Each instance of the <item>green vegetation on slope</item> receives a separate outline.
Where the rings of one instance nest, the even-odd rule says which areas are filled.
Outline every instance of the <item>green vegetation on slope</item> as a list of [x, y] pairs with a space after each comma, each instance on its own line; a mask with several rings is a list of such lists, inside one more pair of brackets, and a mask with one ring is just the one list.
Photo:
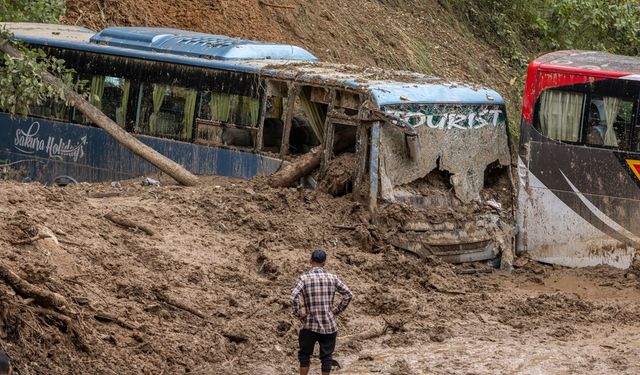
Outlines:
[[524, 65], [533, 57], [549, 51], [564, 49], [600, 50], [623, 55], [640, 55], [640, 0], [515, 0], [511, 1], [491, 0], [440, 0], [444, 6], [461, 17], [474, 33], [495, 47], [515, 65]]
[[[27, 113], [31, 106], [40, 104], [51, 97], [57, 100], [65, 100], [62, 91], [52, 87], [41, 80], [40, 72], [47, 70], [55, 75], [61, 77], [66, 84], [73, 86], [71, 71], [64, 66], [64, 61], [47, 56], [42, 50], [26, 48], [17, 42], [17, 47], [23, 55], [23, 59], [14, 59], [0, 51], [0, 110], [8, 112], [12, 114]], [[57, 23], [60, 16], [64, 11], [64, 2], [60, 0], [47, 1], [43, 0], [0, 0], [0, 14], [3, 22], [42, 22]], [[4, 30], [0, 30], [0, 43], [4, 43], [13, 36]]]
[[9, 22], [35, 22], [58, 23], [59, 18], [65, 9], [64, 0], [0, 0], [0, 21]]

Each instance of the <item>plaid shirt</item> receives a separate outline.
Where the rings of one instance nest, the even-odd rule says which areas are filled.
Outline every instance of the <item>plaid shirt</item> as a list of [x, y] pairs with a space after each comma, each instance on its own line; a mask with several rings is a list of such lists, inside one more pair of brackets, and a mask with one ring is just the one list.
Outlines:
[[[299, 296], [303, 294], [306, 317], [302, 328], [307, 329], [320, 334], [330, 334], [337, 331], [335, 316], [339, 314], [346, 309], [352, 298], [352, 293], [348, 288], [337, 276], [327, 272], [322, 267], [316, 267], [302, 274], [298, 279], [291, 294], [290, 298], [292, 305], [292, 311], [295, 316], [301, 318]], [[341, 303], [332, 311], [334, 297], [336, 290], [341, 296]]]
[[[320, 267], [315, 267], [299, 276], [291, 294], [291, 305], [293, 308], [293, 315], [300, 317], [300, 294], [304, 295], [304, 309], [307, 315], [301, 328], [322, 334], [335, 333], [338, 329], [335, 315], [339, 314], [346, 309], [353, 295], [349, 289], [337, 276], [326, 271]], [[342, 298], [339, 305], [332, 312], [333, 302], [333, 297], [337, 291]]]

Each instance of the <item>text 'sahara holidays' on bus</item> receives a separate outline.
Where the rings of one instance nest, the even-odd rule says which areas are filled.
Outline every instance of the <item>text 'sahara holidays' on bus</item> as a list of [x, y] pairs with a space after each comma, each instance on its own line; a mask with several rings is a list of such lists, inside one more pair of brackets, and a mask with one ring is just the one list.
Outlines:
[[640, 129], [638, 125], [638, 104], [640, 89], [640, 58], [613, 55], [601, 52], [579, 51], [559, 51], [542, 56], [529, 65], [523, 103], [519, 165], [519, 178], [520, 182], [518, 220], [520, 231], [517, 247], [537, 260], [571, 266], [585, 266], [603, 263], [625, 268], [631, 264], [635, 250], [640, 247]]
[[[310, 52], [294, 46], [242, 40], [227, 37], [171, 29], [124, 27], [111, 27], [98, 32], [75, 26], [7, 23], [6, 27], [20, 39], [66, 61], [67, 66], [77, 71], [77, 79], [86, 81], [90, 101], [123, 128], [136, 135], [138, 139], [197, 174], [220, 175], [247, 179], [257, 175], [269, 175], [319, 146], [323, 152], [319, 170], [305, 180], [310, 187], [326, 178], [335, 160], [352, 160], [349, 182], [334, 190], [334, 194], [350, 193], [366, 202], [370, 212], [395, 231], [393, 244], [421, 255], [435, 254], [455, 262], [496, 258], [501, 248], [511, 247], [510, 229], [513, 222], [509, 173], [510, 161], [503, 99], [493, 90], [444, 82], [437, 78], [417, 74], [318, 62]], [[28, 117], [13, 119], [0, 112], [0, 160], [18, 161], [24, 176], [50, 184], [60, 176], [69, 176], [79, 181], [105, 181], [130, 178], [155, 172], [154, 167], [125, 149], [63, 102], [52, 101], [32, 109]]]

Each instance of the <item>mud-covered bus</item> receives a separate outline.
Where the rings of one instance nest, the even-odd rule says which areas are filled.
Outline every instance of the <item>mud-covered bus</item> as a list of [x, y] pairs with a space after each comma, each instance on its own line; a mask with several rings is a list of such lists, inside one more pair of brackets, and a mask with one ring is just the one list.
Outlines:
[[[320, 166], [305, 182], [311, 186], [329, 186], [333, 194], [350, 194], [363, 200], [376, 221], [387, 227], [393, 244], [421, 255], [435, 254], [455, 262], [494, 258], [509, 239], [496, 241], [496, 233], [512, 224], [508, 167], [510, 163], [504, 102], [497, 93], [489, 89], [445, 82], [439, 79], [418, 74], [319, 62], [313, 54], [299, 47], [245, 40], [173, 29], [133, 27], [111, 27], [98, 32], [75, 26], [6, 23], [7, 28], [20, 40], [66, 62], [86, 84], [87, 95], [91, 103], [138, 139], [197, 174], [227, 176], [246, 179], [273, 173], [320, 147], [322, 156]], [[13, 118], [0, 112], [0, 159], [25, 177], [47, 183], [70, 178], [77, 181], [104, 181], [126, 179], [156, 172], [154, 167], [110, 138], [104, 131], [92, 125], [81, 113], [61, 101], [52, 100], [32, 108], [27, 117]], [[339, 185], [332, 181], [334, 168], [342, 168]]]
[[584, 266], [607, 264], [622, 268], [629, 266], [640, 243], [640, 125], [638, 121], [638, 104], [640, 89], [640, 58], [613, 55], [608, 53], [587, 51], [560, 51], [545, 55], [533, 61], [528, 67], [523, 104], [518, 169], [519, 173], [518, 250], [527, 252], [532, 259], [569, 266]]

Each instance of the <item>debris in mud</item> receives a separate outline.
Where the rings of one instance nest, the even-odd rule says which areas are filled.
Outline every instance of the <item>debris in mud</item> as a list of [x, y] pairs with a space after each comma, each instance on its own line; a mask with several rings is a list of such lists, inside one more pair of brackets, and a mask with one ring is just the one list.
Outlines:
[[147, 177], [141, 182], [142, 186], [160, 186], [160, 181], [157, 180], [149, 177]]
[[342, 196], [352, 192], [351, 191], [353, 186], [353, 171], [355, 171], [355, 157], [353, 153], [345, 152], [331, 159], [326, 174], [319, 183], [319, 189], [322, 191], [335, 196]]
[[393, 365], [390, 370], [389, 374], [392, 375], [411, 375], [416, 374], [416, 373], [405, 360], [397, 360]]
[[[633, 333], [633, 323], [640, 319], [636, 283], [627, 279], [624, 272], [607, 268], [588, 270], [555, 269], [530, 262], [507, 277], [497, 273], [457, 274], [455, 267], [434, 257], [421, 258], [384, 245], [390, 234], [386, 221], [379, 225], [363, 224], [361, 207], [350, 199], [307, 190], [303, 198], [297, 189], [272, 189], [260, 181], [246, 182], [215, 178], [194, 189], [162, 184], [151, 193], [136, 180], [121, 182], [125, 194], [98, 199], [90, 198], [88, 192], [103, 189], [103, 185], [81, 184], [57, 188], [0, 181], [0, 257], [4, 266], [35, 287], [61, 296], [65, 302], [41, 306], [39, 297], [15, 290], [5, 279], [0, 279], [0, 335], [20, 374], [69, 374], [69, 362], [77, 373], [179, 373], [190, 372], [251, 375], [257, 367], [273, 374], [295, 373], [298, 323], [290, 314], [287, 297], [297, 275], [308, 267], [308, 250], [322, 246], [329, 254], [327, 268], [340, 276], [356, 295], [353, 303], [338, 320], [339, 336], [336, 356], [347, 373], [365, 362], [387, 374], [394, 363], [381, 363], [377, 355], [358, 361], [364, 350], [405, 352], [431, 345], [447, 345], [461, 339], [478, 345], [506, 325], [511, 331], [500, 333], [516, 346], [524, 340], [539, 340], [532, 334], [544, 326], [544, 340], [580, 340], [583, 331], [595, 335], [600, 324], [618, 324]], [[582, 274], [609, 299], [612, 290], [635, 299], [609, 302], [567, 292], [558, 293], [545, 284], [552, 275]], [[154, 237], [112, 223], [103, 217], [117, 207], [118, 215], [148, 224], [160, 236]], [[406, 362], [414, 373], [425, 373], [424, 363], [407, 358]], [[49, 237], [19, 244], [11, 244], [45, 232], [58, 239], [57, 245]], [[369, 245], [363, 248], [361, 231], [369, 233]], [[619, 288], [597, 285], [614, 281]], [[534, 276], [542, 279], [540, 284], [528, 280]], [[579, 331], [569, 337], [566, 327]], [[468, 263], [463, 269], [480, 267]], [[409, 371], [401, 363], [398, 371]], [[438, 363], [446, 368], [449, 359]]]
[[436, 342], [440, 343], [444, 342], [453, 335], [452, 334], [451, 330], [447, 327], [443, 326], [436, 326], [431, 328], [428, 331], [429, 338], [432, 342]]
[[[464, 203], [456, 197], [451, 181], [451, 173], [435, 169], [422, 178], [406, 184], [394, 187], [382, 209], [376, 218], [379, 230], [388, 232], [389, 242], [394, 246], [422, 257], [437, 256], [449, 262], [458, 263], [496, 258], [499, 254], [502, 258], [501, 267], [506, 270], [510, 270], [513, 256], [512, 242], [514, 233], [511, 229], [513, 225], [512, 198], [508, 173], [498, 173], [490, 178], [480, 192], [481, 200]], [[489, 207], [486, 202], [490, 202], [493, 207]]]

